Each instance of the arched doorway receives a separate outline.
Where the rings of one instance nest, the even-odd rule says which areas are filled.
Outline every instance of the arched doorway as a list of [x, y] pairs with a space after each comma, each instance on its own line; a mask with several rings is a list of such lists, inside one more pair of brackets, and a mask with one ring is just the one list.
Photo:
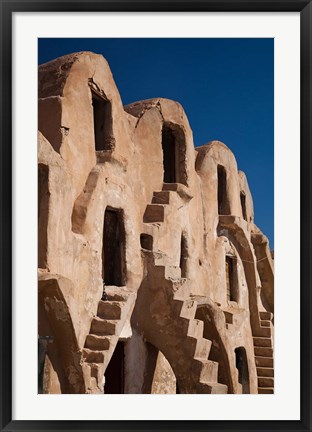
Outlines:
[[236, 367], [238, 371], [238, 380], [242, 387], [242, 393], [245, 394], [250, 394], [249, 374], [247, 358], [246, 351], [244, 347], [239, 347], [235, 349], [235, 355]]

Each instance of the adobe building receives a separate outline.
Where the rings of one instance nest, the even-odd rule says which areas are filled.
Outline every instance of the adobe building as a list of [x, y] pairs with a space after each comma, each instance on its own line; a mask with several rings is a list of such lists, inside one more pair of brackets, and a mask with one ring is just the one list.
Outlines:
[[107, 61], [101, 56], [90, 52], [80, 52], [59, 58], [39, 67], [38, 230], [39, 393], [134, 393], [138, 394], [207, 393], [221, 394], [274, 393], [273, 345], [273, 314], [274, 310], [273, 263], [267, 239], [254, 223], [253, 203], [245, 174], [238, 170], [234, 155], [226, 145], [218, 141], [194, 148], [192, 133], [186, 114], [178, 102], [161, 98], [140, 101], [124, 107]]

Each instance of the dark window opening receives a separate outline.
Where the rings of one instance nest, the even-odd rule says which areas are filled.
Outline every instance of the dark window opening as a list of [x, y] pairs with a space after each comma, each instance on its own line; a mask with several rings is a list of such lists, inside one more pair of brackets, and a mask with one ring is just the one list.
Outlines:
[[243, 218], [247, 221], [246, 204], [246, 196], [244, 192], [241, 192], [240, 194], [240, 198], [242, 210]]
[[239, 382], [242, 386], [242, 393], [245, 394], [249, 394], [250, 392], [249, 377], [248, 365], [246, 351], [244, 347], [240, 347], [235, 349], [235, 353], [236, 367], [238, 371], [238, 380]]
[[180, 254], [180, 260], [181, 276], [182, 278], [186, 278], [187, 272], [187, 265], [188, 253], [187, 242], [186, 238], [184, 234], [181, 235]]
[[101, 97], [92, 91], [93, 121], [94, 119], [94, 129], [95, 147], [96, 151], [107, 150], [112, 150], [114, 147], [114, 142], [112, 126], [112, 107], [111, 102]]
[[107, 367], [105, 374], [105, 378], [104, 393], [107, 394], [124, 394], [125, 369], [124, 352], [124, 343], [120, 341], [117, 344], [112, 357]]
[[238, 302], [238, 287], [237, 266], [237, 260], [235, 257], [231, 256], [226, 256], [226, 264], [225, 262], [226, 270], [226, 279], [227, 299], [230, 301], [234, 301]]
[[141, 234], [140, 236], [140, 240], [141, 248], [151, 251], [153, 250], [153, 238], [151, 235], [145, 234]]
[[105, 285], [124, 286], [126, 282], [125, 244], [125, 233], [123, 217], [123, 212], [120, 210], [110, 209], [106, 209], [104, 217], [103, 242], [102, 256], [103, 266], [103, 280]]
[[219, 164], [217, 169], [218, 181], [218, 211], [219, 215], [226, 215], [230, 214], [229, 204], [227, 194], [227, 184], [226, 171], [224, 167], [220, 165]]
[[164, 126], [162, 130], [162, 144], [163, 150], [164, 172], [164, 183], [176, 183], [176, 161], [175, 159], [176, 155], [175, 140], [173, 132], [169, 127]]
[[187, 185], [186, 160], [186, 147], [185, 136], [183, 131], [178, 125], [164, 124], [162, 131], [162, 146], [163, 154], [164, 176], [164, 183], [182, 183]]
[[38, 167], [38, 268], [46, 268], [47, 264], [47, 229], [48, 223], [49, 201], [49, 187], [48, 183], [49, 179], [49, 167], [43, 164], [39, 164]]

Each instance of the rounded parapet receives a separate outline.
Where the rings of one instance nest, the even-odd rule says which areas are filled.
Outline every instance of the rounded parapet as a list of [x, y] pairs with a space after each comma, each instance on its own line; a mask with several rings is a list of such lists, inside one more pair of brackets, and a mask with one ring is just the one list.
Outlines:
[[78, 192], [83, 186], [92, 167], [97, 163], [107, 162], [112, 157], [115, 161], [119, 157], [127, 160], [131, 152], [131, 139], [129, 142], [129, 123], [125, 114], [119, 93], [114, 81], [109, 65], [103, 56], [89, 52], [80, 52], [61, 57], [39, 67], [39, 129], [65, 161], [69, 171], [73, 178], [73, 185]]
[[242, 214], [240, 199], [240, 187], [236, 160], [231, 150], [223, 143], [219, 141], [213, 141], [209, 143], [197, 148], [196, 171], [201, 179], [204, 199], [209, 205], [208, 213], [212, 213], [214, 218], [218, 215], [232, 215], [241, 216]]
[[156, 175], [159, 179], [160, 183], [180, 183], [191, 189], [195, 177], [194, 166], [195, 162], [194, 153], [193, 135], [186, 115], [181, 105], [175, 101], [163, 98], [153, 98], [151, 99], [135, 102], [123, 108], [126, 112], [137, 119], [135, 127], [135, 146], [141, 149], [143, 153], [147, 151], [150, 152], [150, 158], [153, 159], [154, 166], [159, 166]]

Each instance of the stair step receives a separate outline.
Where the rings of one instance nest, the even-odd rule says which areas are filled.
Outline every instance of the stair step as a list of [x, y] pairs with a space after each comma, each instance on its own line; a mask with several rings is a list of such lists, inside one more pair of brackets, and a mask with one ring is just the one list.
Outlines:
[[203, 336], [204, 324], [204, 322], [200, 320], [196, 319], [191, 319], [193, 320], [186, 320], [189, 322], [187, 328], [187, 335], [195, 338], [199, 338]]
[[165, 205], [157, 204], [148, 204], [145, 211], [143, 218], [143, 222], [145, 223], [160, 222], [164, 222], [165, 214]]
[[273, 349], [268, 347], [254, 347], [255, 356], [264, 357], [273, 357]]
[[91, 334], [100, 335], [112, 335], [116, 334], [116, 327], [119, 321], [117, 320], [112, 320], [102, 319], [98, 317], [94, 317], [92, 321], [91, 326], [90, 332]]
[[160, 266], [165, 266], [167, 261], [167, 256], [164, 252], [157, 250], [152, 251], [144, 250], [144, 254], [148, 259], [151, 265]]
[[170, 191], [162, 191], [158, 192], [154, 192], [153, 194], [152, 203], [155, 204], [169, 204], [170, 200]]
[[262, 312], [259, 312], [260, 318], [261, 320], [265, 320], [272, 321], [273, 315], [272, 313], [264, 311], [260, 311]]
[[163, 191], [177, 191], [179, 186], [179, 184], [177, 183], [163, 183]]
[[154, 268], [155, 274], [156, 272], [157, 277], [166, 279], [170, 279], [174, 280], [182, 278], [181, 277], [181, 269], [180, 267], [172, 266], [166, 266], [160, 265], [162, 266], [155, 266]]
[[198, 301], [189, 299], [187, 300], [182, 300], [176, 299], [173, 304], [176, 312], [178, 316], [189, 319], [193, 319], [195, 316], [197, 308], [197, 302]]
[[274, 388], [264, 388], [258, 387], [258, 394], [274, 394]]
[[176, 266], [166, 266], [165, 277], [167, 279], [180, 279], [181, 277], [181, 268]]
[[84, 348], [86, 349], [83, 349], [83, 357], [87, 363], [103, 363], [104, 361], [104, 352], [102, 351], [96, 351], [88, 349]]
[[272, 340], [270, 338], [260, 337], [253, 337], [254, 346], [257, 347], [272, 347]]
[[121, 317], [122, 309], [125, 304], [125, 302], [117, 301], [100, 301], [98, 305], [98, 309], [97, 314], [100, 318], [105, 319], [120, 319]]
[[126, 302], [131, 294], [127, 289], [125, 286], [121, 287], [117, 286], [106, 286], [105, 289], [108, 296], [108, 299], [109, 301]]
[[[197, 339], [193, 338], [192, 338], [195, 343], [194, 342], [193, 354], [192, 354], [195, 359], [200, 360], [207, 360], [211, 349], [212, 341], [209, 340], [202, 337]], [[188, 340], [190, 339], [189, 337]]]
[[174, 291], [173, 298], [175, 300], [181, 300], [185, 301], [185, 300], [189, 299], [190, 293], [190, 289], [189, 284], [186, 283], [186, 279], [181, 278], [180, 281], [179, 285], [172, 284], [174, 285], [173, 287]]
[[274, 361], [272, 357], [256, 356], [255, 358], [255, 362], [257, 367], [262, 367], [273, 368], [273, 363]]
[[204, 361], [208, 359], [211, 348], [212, 342], [209, 340], [202, 337], [200, 338], [195, 338], [188, 336], [185, 345], [188, 352], [194, 360]]
[[258, 387], [263, 388], [270, 388], [274, 387], [274, 378], [270, 377], [258, 377]]
[[86, 336], [85, 348], [88, 348], [97, 351], [104, 351], [109, 349], [110, 343], [110, 338], [106, 336], [101, 336], [90, 334]]
[[271, 331], [271, 327], [260, 327], [257, 333], [258, 333], [256, 337], [266, 337], [270, 338], [272, 334]]
[[92, 363], [91, 366], [91, 377], [96, 378], [97, 381], [98, 379], [99, 369], [99, 365], [96, 363]]
[[271, 321], [267, 320], [261, 320], [261, 326], [264, 327], [270, 327], [271, 325]]
[[164, 253], [160, 251], [155, 251], [154, 253], [153, 251], [153, 256], [154, 262], [156, 266], [165, 266], [165, 265], [167, 261], [167, 255]]
[[98, 392], [100, 393], [103, 393], [104, 389], [104, 371], [103, 364], [97, 364], [93, 363], [92, 365], [91, 363], [91, 372], [90, 370], [91, 379], [93, 378], [96, 380], [97, 388], [102, 391]]
[[265, 367], [257, 367], [257, 373], [258, 377], [274, 377], [274, 370], [273, 368]]
[[204, 383], [213, 382], [217, 383], [218, 375], [218, 369], [219, 365], [218, 363], [208, 359], [203, 360], [201, 359], [196, 359], [194, 358], [192, 364], [191, 369], [190, 371], [198, 381]]

